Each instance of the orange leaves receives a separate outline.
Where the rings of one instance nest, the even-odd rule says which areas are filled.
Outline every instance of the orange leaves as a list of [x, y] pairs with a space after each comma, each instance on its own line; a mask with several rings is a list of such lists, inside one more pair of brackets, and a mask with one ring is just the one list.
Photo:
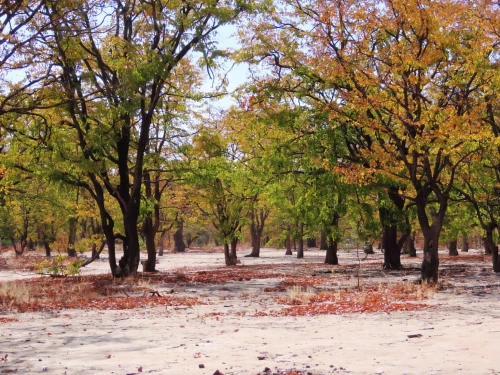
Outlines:
[[[158, 306], [191, 306], [204, 303], [197, 298], [193, 297], [162, 296], [152, 297], [145, 296], [144, 291], [150, 288], [136, 284], [147, 278], [132, 278], [124, 281], [114, 280], [106, 275], [93, 275], [84, 277], [48, 278], [42, 278], [5, 283], [0, 298], [0, 310], [25, 312], [30, 311], [72, 309], [121, 310], [125, 309], [144, 308]], [[127, 293], [142, 293], [138, 296], [131, 296]]]
[[396, 311], [412, 311], [426, 308], [430, 308], [430, 305], [414, 302], [425, 298], [425, 291], [419, 286], [403, 284], [389, 287], [382, 289], [370, 288], [359, 291], [328, 293], [322, 293], [306, 297], [307, 301], [303, 299], [286, 297], [287, 298], [277, 298], [276, 302], [292, 306], [269, 312], [270, 316], [307, 316], [333, 314], [356, 313], [368, 313], [383, 312], [388, 313]]

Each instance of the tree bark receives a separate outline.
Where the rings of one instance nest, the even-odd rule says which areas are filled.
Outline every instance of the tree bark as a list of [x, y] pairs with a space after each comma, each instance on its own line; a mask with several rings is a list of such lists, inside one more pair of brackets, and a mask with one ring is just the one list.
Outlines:
[[292, 249], [291, 246], [291, 242], [290, 235], [287, 235], [286, 239], [285, 240], [285, 245], [286, 251], [285, 255], [293, 255]]
[[162, 231], [159, 238], [159, 251], [158, 256], [163, 256], [164, 254], [164, 243], [166, 231]]
[[174, 240], [174, 252], [185, 252], [185, 248], [186, 248], [183, 238], [183, 220], [179, 220], [177, 225], [177, 229], [173, 236]]
[[76, 217], [70, 217], [69, 220], [69, 226], [68, 245], [67, 252], [68, 256], [72, 257], [76, 257], [77, 253], [74, 247], [76, 240], [77, 223], [78, 221]]
[[493, 265], [493, 269], [495, 273], [500, 273], [500, 265], [499, 250], [497, 245], [493, 244], [491, 245], [492, 251], [492, 257]]
[[325, 264], [338, 265], [338, 257], [337, 255], [338, 245], [337, 241], [334, 240], [333, 237], [329, 237], [328, 240], [328, 245], [325, 260]]
[[147, 252], [148, 256], [147, 255], [147, 260], [143, 262], [143, 272], [157, 272], [156, 267], [156, 250], [155, 239], [156, 231], [154, 227], [153, 218], [149, 215], [147, 215], [144, 220], [143, 224], [143, 228], [146, 245]]
[[43, 243], [45, 249], [46, 257], [50, 257], [51, 255], [51, 250], [49, 242], [46, 240], [44, 240]]
[[458, 256], [457, 243], [457, 239], [455, 239], [448, 242], [447, 245], [449, 252], [449, 256]]
[[429, 229], [424, 231], [424, 253], [421, 271], [422, 276], [422, 280], [428, 282], [437, 282], [438, 280], [439, 257], [438, 256], [439, 231], [430, 227]]
[[432, 282], [437, 284], [438, 280], [439, 258], [438, 251], [440, 233], [443, 225], [448, 204], [449, 197], [447, 193], [443, 193], [436, 190], [435, 193], [438, 192], [439, 207], [438, 211], [431, 211], [432, 223], [431, 225], [426, 210], [427, 201], [431, 192], [430, 187], [421, 187], [417, 194], [416, 201], [417, 216], [424, 236], [423, 255], [423, 259], [421, 269], [422, 281], [427, 283]]
[[321, 231], [320, 238], [320, 250], [327, 250], [327, 248], [328, 248], [326, 235], [324, 231]]
[[237, 262], [237, 248], [238, 238], [233, 238], [231, 242], [231, 256], [235, 263]]
[[252, 245], [252, 252], [246, 256], [251, 257], [259, 257], [260, 255], [261, 244], [263, 229], [264, 231], [265, 222], [268, 216], [270, 211], [265, 208], [260, 208], [257, 213], [253, 208], [251, 214], [251, 221], [250, 230]]
[[297, 258], [300, 259], [304, 257], [304, 246], [303, 233], [304, 225], [305, 224], [301, 223], [299, 225], [299, 237], [298, 241]]
[[486, 229], [486, 237], [484, 238], [483, 239], [485, 247], [485, 251], [487, 248], [490, 252], [492, 256], [493, 271], [496, 273], [500, 273], [500, 263], [498, 247], [494, 242], [493, 237], [493, 231], [494, 225], [490, 225], [492, 224], [486, 226], [485, 231]]
[[408, 235], [408, 244], [409, 256], [412, 257], [416, 257], [415, 238], [416, 235], [414, 231], [409, 237]]
[[[232, 255], [234, 250], [230, 249], [230, 245], [226, 242], [224, 244], [224, 248], [225, 262], [226, 266], [231, 266], [236, 265], [236, 263], [237, 259]], [[232, 247], [232, 242], [231, 244], [231, 249]]]
[[[383, 228], [382, 247], [384, 250], [384, 259], [383, 268], [387, 270], [400, 270], [402, 267], [400, 258], [401, 248], [405, 240], [398, 242], [397, 234], [398, 234], [395, 214], [391, 210], [382, 206], [379, 209], [380, 220]], [[397, 210], [401, 211], [404, 207], [404, 199], [400, 196], [396, 187], [390, 187], [388, 190], [388, 196], [394, 204]]]

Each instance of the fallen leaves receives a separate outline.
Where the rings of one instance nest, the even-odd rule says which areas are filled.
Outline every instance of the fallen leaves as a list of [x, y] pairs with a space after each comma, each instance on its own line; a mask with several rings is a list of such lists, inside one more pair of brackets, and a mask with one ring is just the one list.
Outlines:
[[0, 317], [0, 323], [17, 322], [19, 322], [19, 320], [15, 318]]
[[[106, 275], [92, 275], [83, 277], [49, 278], [43, 278], [20, 280], [14, 282], [4, 283], [0, 297], [0, 311], [7, 311], [30, 312], [49, 310], [75, 309], [120, 310], [161, 306], [174, 307], [199, 305], [204, 303], [196, 297], [164, 296], [157, 296], [149, 297], [140, 292], [144, 289], [148, 290], [149, 286], [139, 285], [141, 281], [132, 278], [121, 281], [115, 280]], [[137, 296], [119, 296], [125, 291], [141, 293]], [[13, 321], [8, 318], [4, 318], [4, 322]]]
[[414, 302], [427, 298], [426, 293], [430, 293], [424, 287], [411, 284], [400, 284], [401, 285], [371, 287], [361, 290], [332, 292], [307, 295], [304, 299], [287, 297], [281, 297], [274, 299], [278, 303], [291, 306], [269, 312], [268, 314], [260, 312], [258, 316], [268, 315], [271, 316], [308, 316], [332, 314], [359, 313], [368, 313], [383, 312], [388, 313], [396, 311], [413, 311], [432, 307], [427, 304]]

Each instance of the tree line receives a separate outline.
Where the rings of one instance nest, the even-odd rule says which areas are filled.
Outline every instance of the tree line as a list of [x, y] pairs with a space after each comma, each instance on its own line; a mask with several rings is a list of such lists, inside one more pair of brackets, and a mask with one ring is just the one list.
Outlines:
[[[57, 228], [66, 227], [69, 248], [78, 247], [76, 231], [97, 254], [106, 244], [112, 275], [127, 276], [137, 273], [142, 245], [147, 249], [144, 271], [155, 271], [158, 238], [167, 231], [176, 230], [176, 246], [183, 248], [182, 230], [186, 224], [195, 237], [213, 229], [224, 248], [226, 265], [236, 264], [236, 245], [249, 225], [253, 256], [258, 256], [264, 238], [289, 248], [292, 241], [298, 241], [297, 256], [303, 257], [304, 239], [322, 235], [327, 251], [325, 262], [336, 265], [338, 244], [350, 238], [371, 243], [381, 234], [385, 269], [401, 269], [400, 253], [405, 243], [411, 245], [417, 230], [423, 234], [422, 280], [438, 281], [438, 244], [479, 228], [493, 259], [493, 271], [500, 272], [497, 244], [500, 173], [499, 73], [500, 19], [497, 1], [393, 0], [172, 1], [20, 0], [0, 4], [0, 77], [4, 87], [0, 93], [2, 237], [10, 237], [20, 253], [36, 236], [48, 249], [57, 239]], [[212, 99], [225, 94], [227, 61], [248, 66], [248, 78], [234, 95], [232, 108], [215, 110]], [[228, 24], [237, 30], [238, 49], [218, 49], [217, 32]], [[203, 89], [206, 79], [214, 81], [212, 93]], [[123, 245], [123, 256], [117, 260], [116, 241]]]

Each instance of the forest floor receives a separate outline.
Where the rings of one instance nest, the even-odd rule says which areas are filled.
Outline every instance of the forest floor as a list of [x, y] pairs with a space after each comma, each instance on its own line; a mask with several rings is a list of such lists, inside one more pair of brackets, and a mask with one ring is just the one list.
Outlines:
[[0, 373], [33, 374], [142, 374], [281, 374], [500, 374], [498, 347], [500, 343], [500, 277], [491, 271], [491, 258], [474, 249], [455, 257], [440, 255], [440, 286], [436, 288], [418, 285], [421, 251], [416, 259], [403, 256], [404, 270], [387, 272], [381, 269], [383, 255], [379, 253], [365, 257], [362, 253], [339, 251], [339, 266], [323, 265], [325, 252], [314, 249], [305, 252], [305, 259], [284, 256], [284, 250], [263, 249], [260, 258], [245, 258], [248, 249], [237, 252], [242, 264], [228, 268], [223, 266], [223, 253], [189, 250], [181, 254], [168, 253], [158, 259], [157, 269], [161, 272], [123, 280], [111, 279], [106, 257], [87, 266], [79, 277], [39, 276], [33, 270], [33, 264], [44, 257], [34, 251], [15, 259], [13, 251], [4, 249], [0, 254]]

